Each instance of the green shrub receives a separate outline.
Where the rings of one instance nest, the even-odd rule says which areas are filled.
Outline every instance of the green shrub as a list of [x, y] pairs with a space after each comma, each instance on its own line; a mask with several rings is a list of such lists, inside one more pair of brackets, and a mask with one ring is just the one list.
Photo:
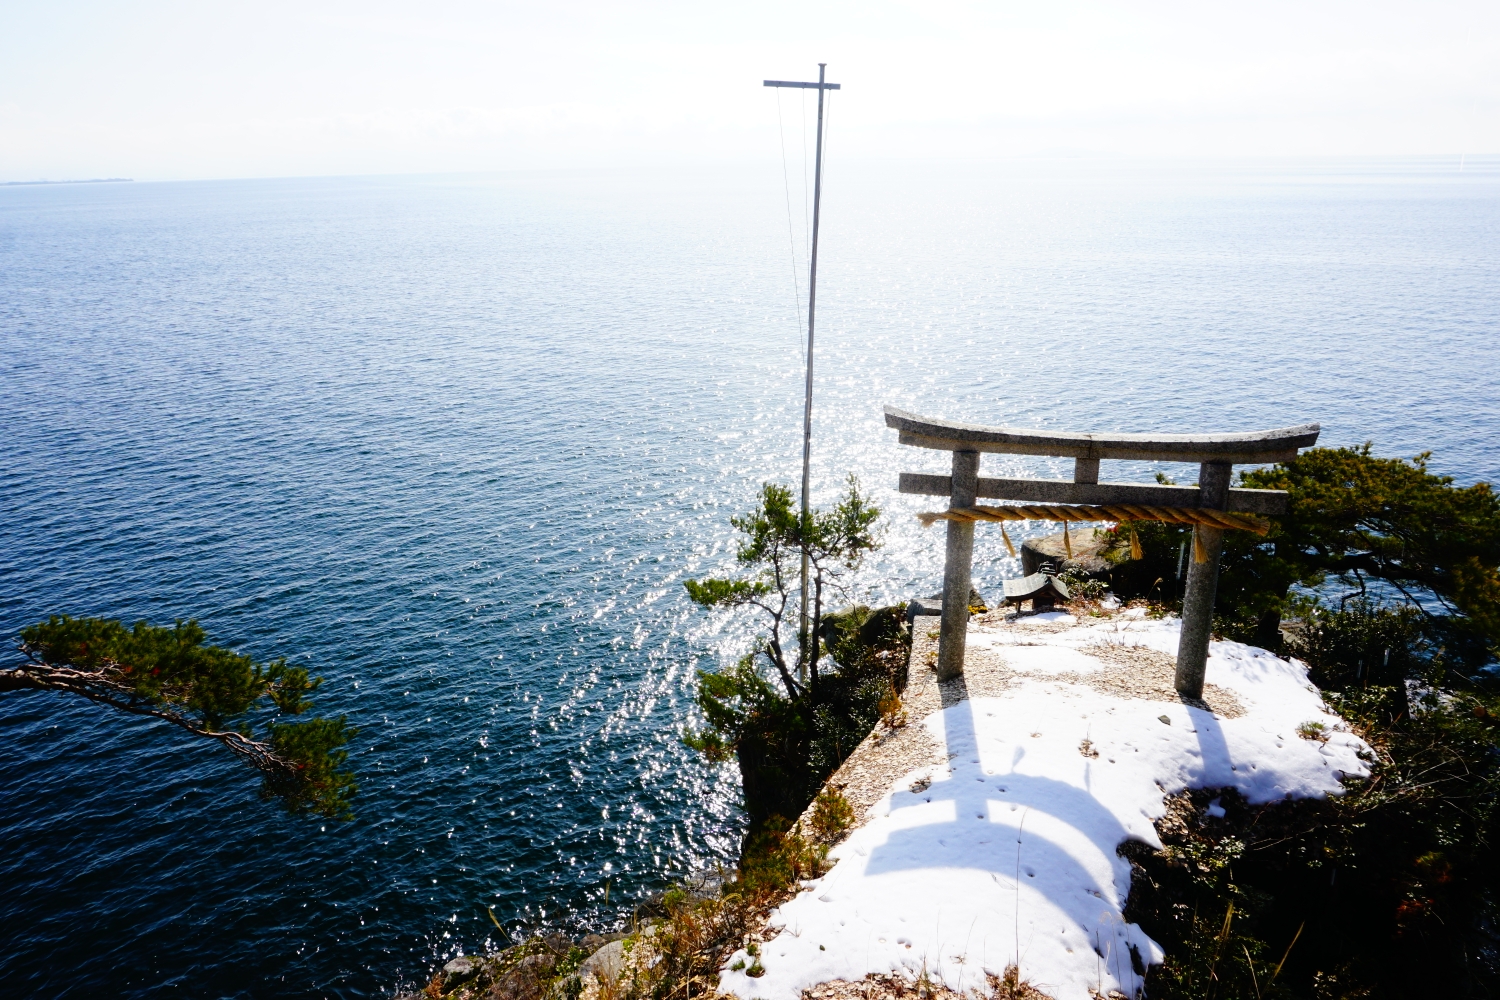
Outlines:
[[800, 815], [830, 776], [880, 720], [882, 708], [898, 683], [904, 689], [908, 636], [903, 620], [891, 631], [866, 630], [863, 634], [878, 645], [865, 645], [860, 629], [870, 621], [891, 620], [901, 609], [854, 609], [825, 619], [825, 630], [836, 637], [830, 644], [835, 654], [834, 670], [823, 670], [816, 696], [810, 690], [789, 698], [755, 669], [753, 658], [746, 656], [726, 671], [700, 673], [698, 702], [707, 724], [703, 731], [685, 735], [684, 742], [715, 760], [737, 759], [741, 774], [745, 806], [753, 827], [772, 815]]
[[853, 824], [855, 817], [853, 808], [845, 797], [837, 789], [825, 788], [814, 801], [812, 815], [810, 821], [812, 831], [818, 840], [825, 842], [837, 842]]
[[[1216, 603], [1216, 633], [1277, 651], [1282, 621], [1306, 617], [1322, 600], [1342, 605], [1352, 598], [1378, 603], [1381, 597], [1422, 609], [1425, 639], [1447, 649], [1448, 665], [1471, 673], [1500, 652], [1500, 499], [1486, 482], [1460, 488], [1450, 478], [1428, 472], [1428, 453], [1409, 460], [1375, 457], [1368, 443], [1360, 448], [1310, 449], [1289, 462], [1241, 473], [1241, 486], [1288, 491], [1289, 513], [1275, 519], [1266, 538], [1242, 531], [1226, 532]], [[1191, 530], [1158, 522], [1135, 522], [1143, 558], [1129, 559], [1130, 525], [1113, 528], [1104, 554], [1113, 563], [1112, 588], [1122, 599], [1145, 598], [1170, 604], [1180, 601], [1187, 563], [1191, 558]]]
[[[740, 579], [717, 578], [685, 581], [691, 599], [708, 607], [757, 608], [769, 626], [746, 656], [723, 671], [700, 671], [697, 701], [707, 724], [701, 731], [684, 736], [687, 743], [716, 761], [737, 758], [752, 832], [772, 815], [799, 815], [834, 771], [877, 723], [892, 691], [904, 689], [909, 639], [901, 606], [874, 610], [859, 606], [824, 615], [823, 597], [838, 590], [839, 580], [878, 544], [871, 528], [879, 512], [868, 504], [851, 476], [848, 490], [831, 511], [796, 512], [788, 489], [770, 483], [762, 487], [759, 509], [731, 521], [743, 536], [736, 558], [748, 574]], [[809, 612], [817, 627], [797, 634], [794, 654], [783, 631], [801, 620], [798, 575], [804, 554], [809, 564]], [[832, 670], [823, 654], [832, 653]]]
[[1067, 589], [1072, 601], [1097, 601], [1103, 598], [1111, 587], [1105, 581], [1089, 577], [1080, 568], [1070, 566], [1057, 576]]
[[[1151, 971], [1147, 992], [1162, 998], [1326, 998], [1489, 997], [1500, 991], [1500, 853], [1500, 744], [1496, 696], [1487, 683], [1469, 683], [1447, 666], [1445, 649], [1429, 642], [1420, 611], [1352, 602], [1344, 611], [1318, 610], [1289, 638], [1290, 651], [1305, 659], [1329, 702], [1374, 749], [1369, 780], [1347, 780], [1345, 796], [1248, 806], [1233, 790], [1198, 790], [1178, 799], [1170, 821], [1160, 824], [1166, 851], [1127, 845], [1135, 874], [1126, 913], [1164, 946], [1168, 962]], [[1216, 797], [1227, 814], [1222, 820], [1206, 816], [1205, 805]], [[1300, 738], [1327, 739], [1323, 729], [1303, 728]], [[1221, 931], [1230, 904], [1236, 912], [1221, 941]]]
[[[1168, 960], [1148, 976], [1148, 994], [1166, 998], [1318, 998], [1491, 997], [1500, 988], [1500, 736], [1494, 680], [1480, 669], [1499, 649], [1500, 503], [1485, 483], [1463, 489], [1427, 471], [1425, 455], [1409, 461], [1376, 458], [1365, 448], [1312, 449], [1291, 462], [1243, 475], [1245, 486], [1288, 490], [1291, 508], [1266, 538], [1228, 531], [1218, 591], [1215, 630], [1221, 635], [1278, 650], [1285, 627], [1285, 652], [1304, 660], [1326, 700], [1374, 749], [1369, 780], [1347, 780], [1344, 796], [1249, 806], [1233, 791], [1207, 789], [1179, 797], [1168, 820], [1159, 824], [1166, 850], [1126, 845], [1134, 873], [1127, 914], [1164, 946]], [[1187, 530], [1137, 524], [1145, 558], [1132, 563], [1121, 556], [1129, 535], [1118, 530], [1108, 552], [1126, 578], [1143, 587], [1174, 575]], [[1299, 738], [1327, 740], [1322, 727], [1302, 726]], [[1216, 797], [1228, 815], [1209, 818], [1205, 806]]]

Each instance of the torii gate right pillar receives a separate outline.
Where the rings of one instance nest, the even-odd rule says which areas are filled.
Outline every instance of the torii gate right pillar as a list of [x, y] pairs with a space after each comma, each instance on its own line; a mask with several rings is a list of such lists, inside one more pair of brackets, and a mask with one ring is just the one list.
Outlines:
[[[1223, 542], [1224, 530], [1199, 524], [1194, 527], [1194, 554], [1190, 566], [1183, 605], [1175, 678], [1175, 688], [1187, 697], [1200, 698], [1203, 688]], [[1223, 510], [1227, 507], [1232, 468], [1229, 463], [1205, 462], [1200, 465], [1199, 486], [1201, 507]]]

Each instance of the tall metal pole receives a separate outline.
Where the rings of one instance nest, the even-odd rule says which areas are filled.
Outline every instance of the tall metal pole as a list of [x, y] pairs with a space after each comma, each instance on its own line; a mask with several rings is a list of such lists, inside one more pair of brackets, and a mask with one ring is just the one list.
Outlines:
[[[805, 525], [810, 513], [810, 463], [816, 288], [824, 128], [824, 105], [825, 91], [841, 89], [841, 84], [825, 82], [826, 64], [819, 63], [819, 79], [816, 83], [791, 81], [765, 80], [764, 86], [818, 90], [818, 109], [814, 200], [810, 257], [809, 303], [804, 418], [803, 467], [801, 503], [801, 517]], [[801, 562], [801, 601], [799, 637], [803, 650], [808, 650], [816, 624], [809, 613], [809, 559], [804, 549]], [[799, 667], [799, 676], [805, 680], [807, 671], [807, 660], [805, 656]]]
[[[806, 524], [810, 509], [810, 465], [816, 288], [820, 208], [826, 63], [819, 63], [817, 134], [815, 162], [815, 184], [810, 258], [810, 280], [804, 418], [804, 435], [801, 504], [802, 519]], [[801, 594], [802, 644], [806, 649], [817, 623], [812, 622], [809, 612], [809, 558], [804, 549], [801, 561]]]

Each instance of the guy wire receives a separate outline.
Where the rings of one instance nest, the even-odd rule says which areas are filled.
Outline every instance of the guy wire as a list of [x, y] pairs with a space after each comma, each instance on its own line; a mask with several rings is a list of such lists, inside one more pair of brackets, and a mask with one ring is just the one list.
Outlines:
[[831, 117], [832, 91], [824, 91], [825, 101], [823, 131], [823, 161], [824, 167], [823, 174], [826, 178], [826, 172], [829, 161], [829, 156], [831, 129]]
[[808, 154], [807, 139], [808, 134], [807, 117], [807, 90], [802, 88], [799, 92], [803, 126], [801, 135], [804, 155], [803, 161], [804, 227], [804, 257], [810, 254], [811, 231], [810, 214], [810, 207], [812, 186], [809, 182], [808, 177], [809, 166], [811, 159]]
[[796, 256], [794, 230], [790, 208], [789, 180], [785, 148], [781, 90], [777, 88], [779, 135], [783, 160], [783, 174], [789, 235], [789, 246], [791, 254], [791, 267], [794, 283], [794, 298], [799, 330], [799, 344], [805, 344], [805, 334], [800, 305], [800, 287], [798, 279], [798, 264]]

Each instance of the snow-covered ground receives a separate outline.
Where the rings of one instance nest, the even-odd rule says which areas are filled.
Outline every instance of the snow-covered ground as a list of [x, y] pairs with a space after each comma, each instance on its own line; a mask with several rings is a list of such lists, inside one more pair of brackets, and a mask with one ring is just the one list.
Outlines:
[[[1219, 692], [1221, 716], [1162, 695], [1148, 699], [1099, 681], [1123, 676], [1120, 663], [1085, 651], [1105, 642], [1175, 656], [1179, 622], [1127, 613], [1104, 622], [1077, 624], [1067, 615], [1036, 616], [1013, 626], [970, 626], [968, 675], [985, 659], [1008, 676], [998, 697], [970, 696], [917, 721], [945, 746], [948, 763], [905, 774], [833, 854], [834, 868], [772, 914], [776, 936], [760, 946], [762, 977], [727, 968], [720, 989], [746, 999], [793, 1000], [809, 985], [896, 970], [940, 980], [954, 990], [986, 990], [986, 974], [1000, 975], [1015, 963], [1023, 979], [1060, 1000], [1087, 1000], [1091, 991], [1139, 994], [1144, 965], [1163, 959], [1158, 945], [1122, 916], [1130, 880], [1130, 864], [1115, 851], [1128, 838], [1161, 847], [1152, 821], [1165, 813], [1164, 797], [1188, 788], [1234, 787], [1252, 803], [1340, 793], [1340, 775], [1368, 773], [1358, 754], [1367, 747], [1326, 710], [1301, 665], [1237, 643], [1213, 643], [1206, 678]], [[1299, 737], [1299, 725], [1322, 722], [1327, 741]], [[731, 961], [753, 962], [743, 951]]]

